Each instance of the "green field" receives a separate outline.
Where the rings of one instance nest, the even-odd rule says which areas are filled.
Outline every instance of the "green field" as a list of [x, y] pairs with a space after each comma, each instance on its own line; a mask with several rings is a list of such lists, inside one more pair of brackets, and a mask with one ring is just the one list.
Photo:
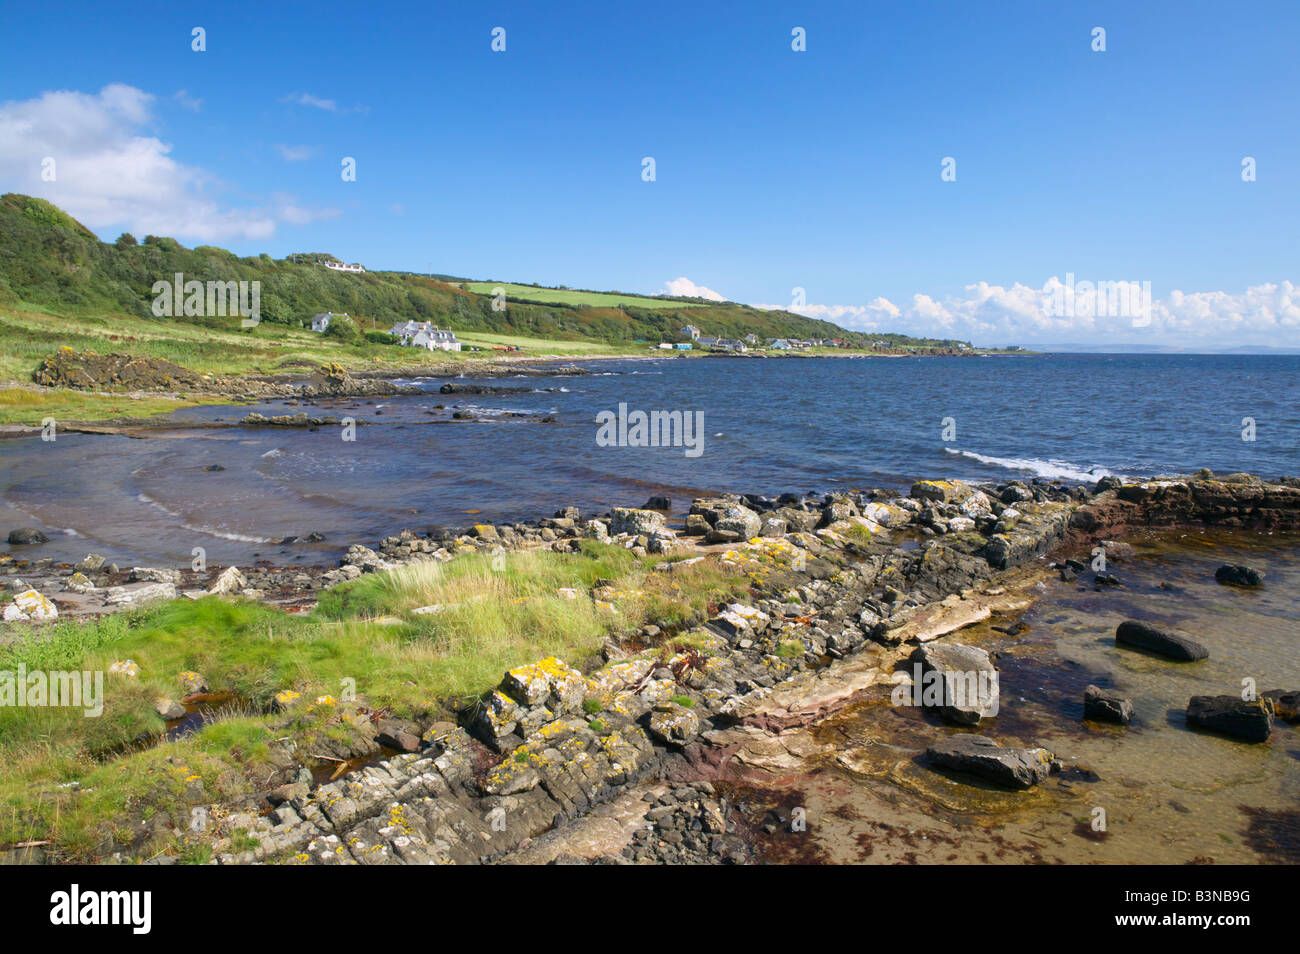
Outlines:
[[672, 311], [685, 308], [704, 307], [696, 302], [613, 293], [546, 288], [502, 282], [465, 282], [460, 286], [478, 294], [491, 296], [498, 287], [504, 289], [507, 299], [560, 304], [575, 306], [612, 307], [634, 306], [653, 310]]

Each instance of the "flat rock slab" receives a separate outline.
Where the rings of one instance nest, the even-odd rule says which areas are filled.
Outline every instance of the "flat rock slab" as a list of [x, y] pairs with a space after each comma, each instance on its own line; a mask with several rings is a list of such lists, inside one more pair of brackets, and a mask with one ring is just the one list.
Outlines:
[[885, 633], [885, 638], [891, 643], [914, 642], [928, 642], [963, 628], [988, 619], [992, 611], [988, 601], [980, 600], [962, 600], [958, 597], [950, 597], [937, 604], [921, 609], [900, 626]]
[[571, 855], [590, 860], [614, 855], [632, 843], [634, 833], [648, 824], [645, 815], [656, 804], [646, 799], [646, 795], [661, 796], [669, 789], [665, 784], [653, 784], [644, 786], [633, 786], [623, 793], [567, 825], [540, 836], [506, 857], [504, 861], [511, 864], [546, 865], [562, 855]]
[[994, 740], [984, 736], [964, 733], [952, 736], [929, 748], [927, 754], [933, 765], [966, 773], [1004, 788], [1026, 790], [1045, 780], [1050, 774], [1053, 754], [1042, 747], [1026, 748], [1004, 747]]
[[1186, 713], [1188, 724], [1254, 743], [1267, 742], [1272, 730], [1272, 705], [1261, 698], [1249, 703], [1237, 696], [1228, 695], [1206, 696], [1193, 696], [1189, 702]]
[[724, 713], [737, 721], [776, 731], [817, 722], [856, 700], [875, 683], [887, 681], [880, 659], [866, 653], [849, 661], [822, 669], [811, 679], [800, 677], [741, 697], [734, 705], [724, 706]]
[[1116, 632], [1116, 644], [1132, 646], [1175, 661], [1196, 661], [1208, 658], [1209, 652], [1205, 646], [1190, 637], [1168, 630], [1162, 629], [1140, 621], [1128, 620], [1118, 626]]

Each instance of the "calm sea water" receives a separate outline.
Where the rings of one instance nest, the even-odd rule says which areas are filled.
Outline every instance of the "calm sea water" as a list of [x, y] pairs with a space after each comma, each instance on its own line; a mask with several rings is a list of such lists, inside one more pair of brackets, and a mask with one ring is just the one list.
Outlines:
[[[527, 389], [517, 394], [463, 397], [435, 393], [445, 379], [419, 379], [429, 396], [324, 402], [307, 411], [374, 421], [346, 443], [337, 428], [196, 430], [187, 424], [298, 410], [279, 403], [250, 408], [194, 408], [175, 414], [176, 428], [150, 439], [64, 434], [52, 443], [33, 438], [0, 442], [0, 529], [37, 525], [52, 541], [22, 554], [75, 560], [92, 550], [126, 563], [188, 563], [192, 548], [204, 547], [211, 562], [325, 562], [354, 541], [369, 544], [401, 528], [532, 518], [571, 503], [589, 509], [641, 504], [650, 493], [666, 493], [683, 508], [691, 495], [724, 490], [763, 493], [902, 486], [919, 477], [946, 476], [980, 480], [1043, 477], [1068, 480], [1190, 471], [1203, 466], [1275, 476], [1300, 472], [1300, 356], [1045, 355], [1013, 357], [762, 360], [736, 359], [611, 361], [587, 365], [595, 374], [572, 378], [504, 378], [494, 383]], [[602, 447], [596, 442], [596, 415], [624, 403], [629, 410], [702, 412], [703, 454], [691, 457], [684, 448]], [[315, 531], [327, 535], [322, 544], [285, 546], [277, 541]], [[506, 416], [512, 411], [555, 416], [555, 423]], [[451, 420], [457, 409], [478, 410], [479, 421]], [[1255, 441], [1242, 440], [1244, 418], [1255, 421]]]

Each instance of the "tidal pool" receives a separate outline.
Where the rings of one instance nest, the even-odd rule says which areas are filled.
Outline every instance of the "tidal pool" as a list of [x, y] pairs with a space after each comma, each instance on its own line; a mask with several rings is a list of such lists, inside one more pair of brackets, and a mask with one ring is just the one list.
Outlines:
[[[1007, 744], [1044, 745], [1067, 763], [1068, 771], [1027, 792], [1006, 792], [929, 769], [922, 760], [925, 747], [957, 730], [922, 710], [892, 706], [886, 692], [813, 728], [817, 740], [830, 746], [821, 766], [781, 790], [736, 789], [741, 814], [754, 826], [761, 856], [771, 861], [963, 863], [1300, 863], [1300, 727], [1277, 720], [1268, 743], [1252, 745], [1188, 727], [1183, 713], [1192, 694], [1241, 694], [1244, 680], [1253, 679], [1258, 690], [1300, 689], [1300, 540], [1266, 534], [1199, 530], [1129, 536], [1136, 555], [1109, 567], [1123, 586], [1095, 588], [1089, 572], [1072, 584], [1054, 578], [1039, 585], [1040, 597], [1020, 620], [1028, 627], [1015, 635], [998, 631], [1014, 621], [994, 619], [946, 638], [997, 653], [1001, 694], [999, 714], [977, 730]], [[1210, 648], [1209, 660], [1178, 664], [1114, 645], [1114, 629], [1126, 617], [1151, 620], [1192, 635]], [[1089, 683], [1116, 689], [1135, 703], [1135, 719], [1127, 728], [1082, 721], [1083, 693]], [[1215, 583], [1214, 570], [1225, 563], [1246, 563], [1266, 572], [1265, 583], [1254, 591]], [[795, 808], [803, 809], [806, 831], [790, 831]]]

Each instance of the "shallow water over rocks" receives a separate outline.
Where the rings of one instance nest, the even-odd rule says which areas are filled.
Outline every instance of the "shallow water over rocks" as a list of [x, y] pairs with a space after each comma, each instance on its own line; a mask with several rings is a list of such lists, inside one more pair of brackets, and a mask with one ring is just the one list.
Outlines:
[[[760, 852], [767, 860], [840, 862], [1297, 863], [1300, 854], [1300, 728], [1277, 719], [1269, 743], [1254, 745], [1188, 727], [1184, 711], [1192, 694], [1240, 694], [1243, 679], [1253, 678], [1259, 690], [1300, 687], [1300, 659], [1295, 650], [1300, 628], [1300, 540], [1256, 534], [1197, 530], [1134, 538], [1135, 556], [1108, 568], [1123, 584], [1117, 588], [1051, 579], [1041, 585], [1041, 597], [1022, 618], [1029, 629], [1013, 637], [984, 622], [948, 637], [995, 652], [1000, 673], [1000, 711], [976, 730], [1008, 744], [1044, 745], [1065, 762], [1068, 769], [1028, 792], [1004, 791], [926, 766], [922, 753], [939, 736], [960, 731], [921, 709], [893, 707], [882, 686], [875, 697], [815, 726], [811, 736], [824, 747], [812, 771], [772, 790], [738, 788], [734, 796], [743, 814], [759, 833]], [[1156, 621], [1192, 635], [1210, 647], [1210, 659], [1182, 665], [1115, 645], [1115, 627], [1128, 617]], [[1134, 702], [1136, 716], [1128, 728], [1082, 721], [1084, 689], [1090, 684], [1114, 689]], [[1224, 563], [1244, 563], [1265, 571], [1265, 585], [1257, 590], [1220, 585], [1213, 574]], [[796, 806], [806, 811], [807, 831], [791, 831], [788, 819]]]

